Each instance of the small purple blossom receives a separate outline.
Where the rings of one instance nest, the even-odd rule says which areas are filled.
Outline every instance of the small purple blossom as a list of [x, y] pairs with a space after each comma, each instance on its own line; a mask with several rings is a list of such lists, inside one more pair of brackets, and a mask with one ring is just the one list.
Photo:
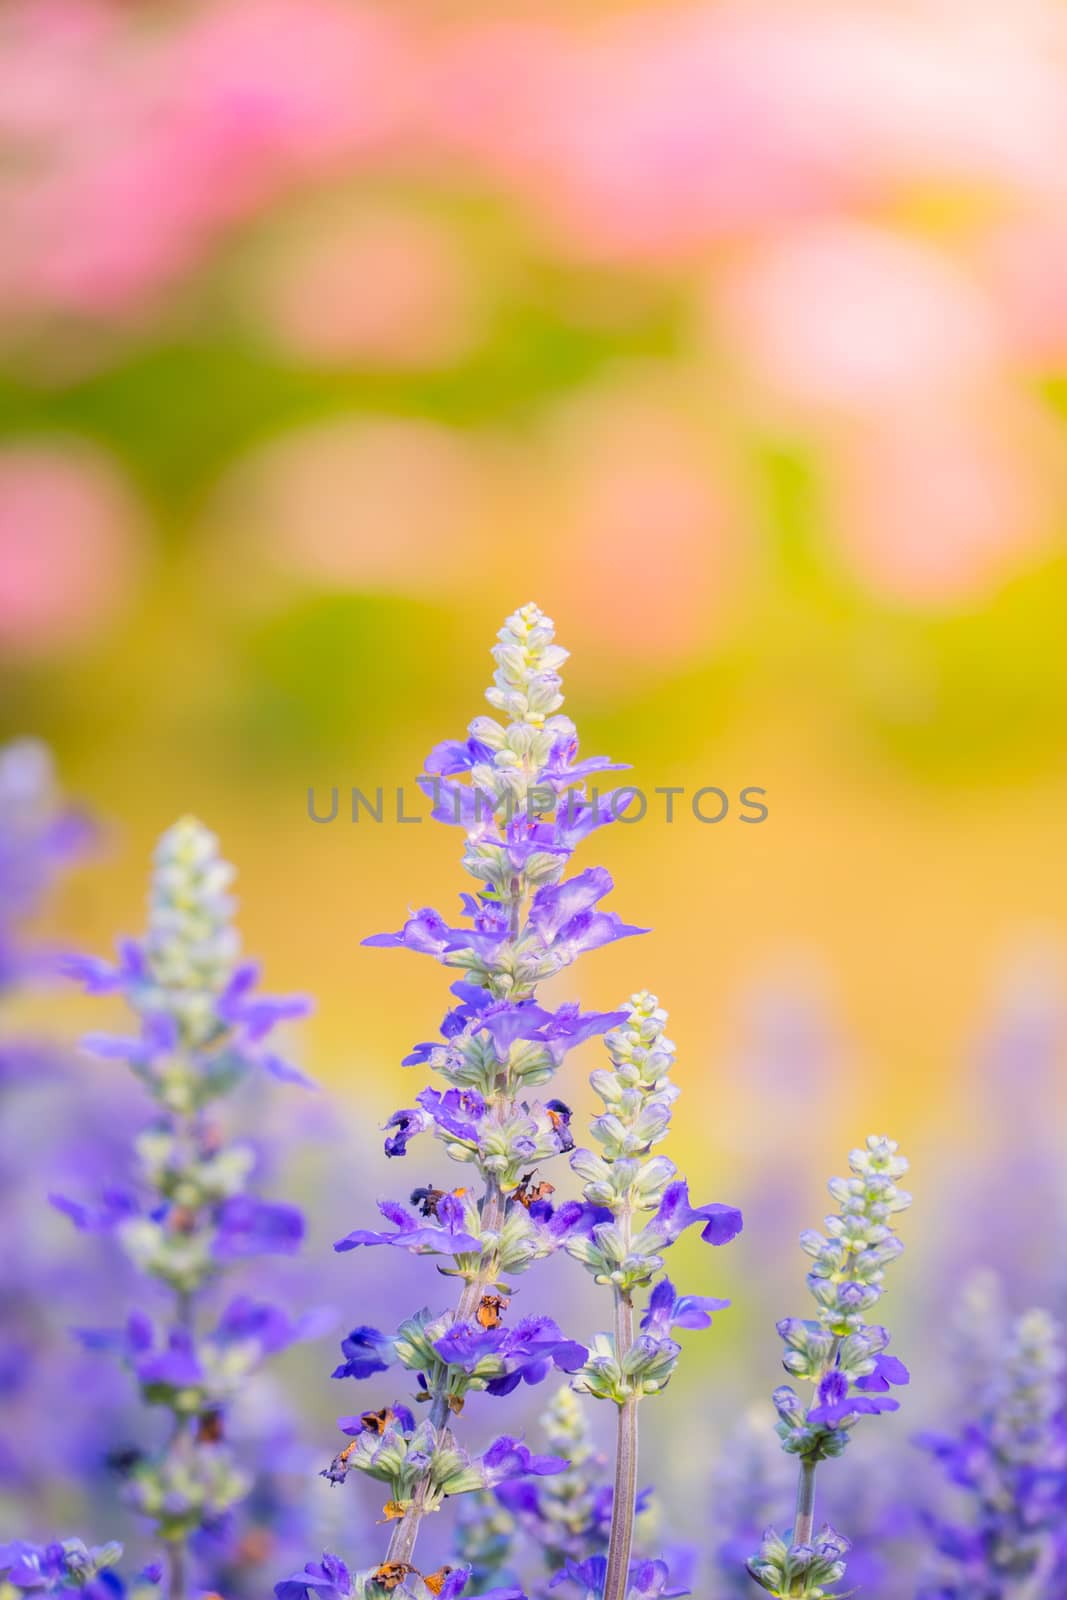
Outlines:
[[394, 1232], [378, 1232], [370, 1230], [355, 1230], [334, 1244], [334, 1251], [346, 1252], [360, 1246], [389, 1245], [416, 1253], [460, 1254], [480, 1252], [480, 1241], [464, 1230], [464, 1208], [453, 1195], [444, 1195], [436, 1205], [437, 1227], [430, 1222], [421, 1223], [403, 1207], [388, 1201], [379, 1201], [379, 1211], [396, 1226]]
[[713, 1313], [728, 1308], [730, 1304], [728, 1300], [702, 1296], [678, 1296], [670, 1279], [664, 1278], [654, 1287], [640, 1325], [642, 1330], [659, 1337], [669, 1336], [672, 1328], [678, 1326], [688, 1329], [701, 1329], [711, 1326]]
[[393, 1359], [393, 1341], [378, 1329], [362, 1324], [354, 1329], [342, 1340], [341, 1349], [346, 1360], [331, 1373], [334, 1378], [350, 1377], [364, 1379], [378, 1372], [387, 1370]]

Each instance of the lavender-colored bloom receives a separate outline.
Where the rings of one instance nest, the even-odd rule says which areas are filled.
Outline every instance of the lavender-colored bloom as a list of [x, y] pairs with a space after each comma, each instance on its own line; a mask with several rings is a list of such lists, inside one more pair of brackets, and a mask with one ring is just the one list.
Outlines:
[[686, 1295], [678, 1296], [669, 1278], [663, 1278], [655, 1287], [650, 1295], [648, 1307], [640, 1323], [641, 1330], [659, 1336], [667, 1336], [675, 1325], [689, 1329], [701, 1329], [711, 1326], [713, 1312], [729, 1308], [729, 1300], [711, 1297]]
[[326, 1552], [320, 1562], [309, 1562], [302, 1573], [276, 1584], [274, 1592], [277, 1600], [349, 1600], [354, 1593], [351, 1576], [342, 1560]]
[[361, 1246], [389, 1245], [416, 1253], [460, 1254], [481, 1252], [480, 1241], [464, 1230], [464, 1208], [454, 1195], [444, 1195], [436, 1204], [434, 1215], [439, 1219], [440, 1226], [422, 1224], [402, 1207], [387, 1201], [379, 1201], [379, 1209], [386, 1218], [395, 1224], [395, 1231], [390, 1233], [368, 1230], [355, 1230], [334, 1244], [334, 1251], [345, 1252]]
[[671, 1244], [690, 1226], [702, 1224], [702, 1241], [714, 1245], [728, 1243], [740, 1233], [743, 1223], [741, 1212], [734, 1206], [717, 1203], [694, 1207], [689, 1203], [688, 1183], [682, 1180], [668, 1185], [655, 1215], [645, 1231], [648, 1238], [657, 1237], [662, 1244]]
[[406, 1155], [407, 1146], [411, 1139], [427, 1129], [431, 1124], [431, 1118], [421, 1109], [399, 1110], [393, 1114], [385, 1125], [386, 1129], [394, 1128], [398, 1131], [388, 1136], [384, 1144], [385, 1154], [390, 1157]]
[[501, 1436], [487, 1449], [482, 1458], [487, 1487], [494, 1487], [500, 1483], [527, 1475], [542, 1476], [562, 1472], [570, 1465], [565, 1457], [532, 1453], [522, 1441], [506, 1436]]
[[565, 1371], [577, 1371], [589, 1354], [584, 1346], [563, 1336], [557, 1324], [550, 1318], [542, 1316], [523, 1319], [512, 1328], [485, 1328], [473, 1323], [455, 1322], [446, 1334], [434, 1342], [433, 1348], [441, 1360], [468, 1373], [473, 1373], [489, 1359], [493, 1369], [485, 1384], [487, 1392], [500, 1396], [511, 1393], [520, 1383], [535, 1384], [544, 1380], [553, 1367]]
[[252, 1195], [242, 1194], [230, 1197], [219, 1208], [215, 1217], [217, 1232], [213, 1247], [216, 1258], [223, 1262], [261, 1254], [290, 1254], [299, 1249], [304, 1237], [304, 1220], [301, 1212], [292, 1205], [262, 1201]]
[[389, 1368], [394, 1356], [392, 1340], [379, 1330], [363, 1325], [353, 1329], [342, 1341], [341, 1350], [346, 1360], [331, 1374], [335, 1378], [350, 1377], [362, 1379]]

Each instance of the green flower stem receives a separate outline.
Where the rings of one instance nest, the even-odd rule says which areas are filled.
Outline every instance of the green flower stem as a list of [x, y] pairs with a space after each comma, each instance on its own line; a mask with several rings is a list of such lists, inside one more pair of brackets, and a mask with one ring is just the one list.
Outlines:
[[[605, 1577], [604, 1600], [626, 1600], [636, 1509], [638, 1452], [638, 1394], [631, 1393], [617, 1408], [617, 1437], [612, 1520]], [[616, 1288], [614, 1296], [614, 1331], [616, 1358], [621, 1366], [634, 1341], [634, 1310], [632, 1296]], [[628, 1250], [631, 1237], [631, 1213], [628, 1205], [619, 1215], [619, 1224]]]
[[817, 1460], [813, 1458], [802, 1458], [800, 1464], [795, 1516], [792, 1534], [792, 1544], [797, 1545], [811, 1543], [814, 1527], [816, 1479]]
[[[394, 1526], [385, 1558], [387, 1562], [408, 1563], [412, 1561], [421, 1522], [425, 1514], [425, 1500], [430, 1478], [427, 1474], [420, 1481], [415, 1490], [410, 1508]], [[495, 1279], [496, 1261], [491, 1257], [475, 1278], [465, 1284], [456, 1312], [456, 1321], [469, 1321], [476, 1310], [486, 1286]], [[487, 1186], [482, 1205], [482, 1224], [485, 1231], [498, 1232], [503, 1222], [505, 1205], [503, 1193], [494, 1178]], [[430, 1416], [433, 1426], [439, 1430], [447, 1426], [450, 1415], [446, 1375], [434, 1392]]]

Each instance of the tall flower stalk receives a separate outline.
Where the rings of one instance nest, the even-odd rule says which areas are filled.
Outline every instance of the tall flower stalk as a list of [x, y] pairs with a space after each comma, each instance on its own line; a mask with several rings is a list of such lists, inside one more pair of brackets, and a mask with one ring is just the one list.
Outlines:
[[909, 1382], [904, 1363], [886, 1353], [890, 1336], [884, 1327], [864, 1321], [883, 1294], [884, 1270], [904, 1249], [892, 1226], [895, 1215], [910, 1204], [911, 1197], [896, 1185], [909, 1166], [891, 1139], [873, 1136], [849, 1155], [850, 1177], [831, 1179], [829, 1189], [839, 1211], [826, 1219], [827, 1237], [812, 1229], [801, 1234], [801, 1245], [813, 1262], [806, 1281], [818, 1308], [815, 1319], [786, 1318], [777, 1325], [785, 1346], [783, 1364], [789, 1375], [814, 1385], [814, 1402], [807, 1406], [789, 1384], [773, 1392], [782, 1448], [799, 1461], [795, 1519], [788, 1539], [771, 1528], [765, 1532], [759, 1551], [746, 1563], [751, 1576], [771, 1594], [780, 1597], [820, 1597], [844, 1575], [849, 1542], [827, 1524], [815, 1533], [815, 1494], [818, 1463], [842, 1455], [860, 1416], [899, 1409], [889, 1387]]
[[[422, 1522], [450, 1495], [494, 1487], [507, 1479], [563, 1469], [563, 1458], [537, 1456], [506, 1434], [473, 1459], [455, 1440], [456, 1420], [472, 1390], [503, 1396], [556, 1370], [579, 1370], [588, 1354], [545, 1315], [511, 1319], [511, 1282], [534, 1262], [554, 1253], [587, 1213], [580, 1202], [553, 1208], [550, 1162], [573, 1149], [568, 1105], [544, 1093], [571, 1047], [626, 1020], [623, 1012], [583, 1013], [575, 1003], [548, 1010], [537, 998], [538, 986], [588, 951], [641, 931], [600, 907], [613, 882], [601, 867], [565, 876], [572, 852], [589, 833], [615, 818], [614, 796], [587, 796], [584, 779], [614, 766], [604, 758], [578, 759], [575, 725], [563, 715], [560, 670], [566, 656], [547, 617], [531, 604], [509, 617], [493, 650], [496, 670], [486, 698], [500, 717], [476, 717], [465, 739], [436, 746], [420, 782], [434, 800], [433, 815], [465, 834], [464, 864], [478, 890], [462, 896], [463, 924], [453, 925], [432, 908], [415, 911], [399, 932], [374, 936], [365, 944], [427, 953], [458, 974], [440, 1040], [417, 1045], [404, 1064], [429, 1068], [443, 1085], [426, 1087], [387, 1122], [386, 1154], [402, 1157], [415, 1135], [431, 1131], [449, 1157], [472, 1171], [461, 1185], [423, 1183], [411, 1190], [409, 1206], [380, 1201], [387, 1230], [357, 1229], [336, 1244], [339, 1251], [382, 1245], [437, 1257], [438, 1272], [455, 1279], [459, 1290], [451, 1309], [417, 1312], [392, 1335], [361, 1325], [347, 1336], [335, 1378], [368, 1378], [397, 1363], [412, 1373], [427, 1416], [416, 1425], [410, 1410], [394, 1402], [340, 1421], [352, 1439], [325, 1472], [336, 1483], [358, 1468], [388, 1485], [384, 1516], [394, 1524], [383, 1558], [368, 1573], [344, 1574], [350, 1593], [405, 1585], [412, 1595], [466, 1581], [466, 1572], [423, 1580], [413, 1563]], [[304, 1574], [275, 1590], [281, 1596], [319, 1593]]]
[[167, 1440], [159, 1451], [133, 1452], [128, 1464], [127, 1501], [152, 1522], [167, 1552], [170, 1600], [184, 1600], [190, 1591], [189, 1545], [192, 1534], [221, 1520], [252, 1486], [226, 1445], [226, 1409], [261, 1361], [312, 1328], [273, 1306], [240, 1294], [218, 1309], [212, 1290], [238, 1263], [262, 1253], [292, 1253], [302, 1241], [303, 1219], [295, 1207], [264, 1201], [252, 1191], [256, 1154], [249, 1142], [228, 1138], [218, 1117], [225, 1099], [248, 1074], [261, 1071], [287, 1081], [302, 1076], [270, 1048], [269, 1035], [278, 1022], [305, 1014], [307, 1001], [258, 996], [256, 964], [242, 962], [229, 889], [234, 871], [220, 856], [216, 838], [197, 821], [186, 817], [164, 834], [155, 853], [146, 934], [121, 944], [118, 965], [83, 957], [68, 962], [69, 970], [92, 992], [120, 992], [140, 1023], [135, 1037], [92, 1035], [84, 1043], [96, 1054], [126, 1062], [142, 1083], [154, 1107], [152, 1121], [136, 1139], [132, 1182], [108, 1187], [95, 1202], [53, 1194], [52, 1203], [86, 1232], [113, 1232], [139, 1271], [169, 1293], [162, 1318], [134, 1308], [122, 1329], [82, 1329], [83, 1343], [119, 1353], [135, 1374], [144, 1402], [170, 1414]]
[[[588, 1360], [574, 1378], [575, 1388], [617, 1405], [617, 1435], [610, 1537], [606, 1556], [568, 1567], [569, 1574], [605, 1600], [626, 1600], [632, 1589], [631, 1561], [637, 1493], [639, 1403], [662, 1390], [674, 1373], [680, 1352], [672, 1329], [707, 1327], [728, 1301], [704, 1296], [678, 1295], [664, 1271], [664, 1252], [691, 1225], [700, 1224], [704, 1241], [718, 1246], [736, 1237], [743, 1224], [739, 1209], [719, 1203], [691, 1206], [687, 1184], [669, 1158], [651, 1153], [669, 1132], [673, 1104], [680, 1091], [671, 1078], [675, 1048], [665, 1033], [667, 1014], [650, 993], [633, 995], [618, 1026], [604, 1036], [612, 1066], [594, 1071], [590, 1081], [605, 1107], [589, 1128], [601, 1150], [576, 1149], [570, 1165], [584, 1181], [586, 1209], [580, 1226], [570, 1232], [565, 1247], [613, 1295], [613, 1332], [597, 1336]], [[636, 1322], [635, 1291], [651, 1289], [638, 1329]]]

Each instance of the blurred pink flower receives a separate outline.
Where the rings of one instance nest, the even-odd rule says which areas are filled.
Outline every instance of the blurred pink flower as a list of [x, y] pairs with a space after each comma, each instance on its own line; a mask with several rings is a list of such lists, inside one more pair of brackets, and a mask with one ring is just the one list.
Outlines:
[[142, 525], [140, 512], [124, 479], [109, 457], [82, 442], [31, 442], [9, 444], [0, 451], [0, 651], [9, 656], [44, 656], [80, 646], [108, 625], [128, 596], [140, 566]]
[[345, 416], [305, 427], [265, 444], [234, 468], [220, 488], [212, 518], [224, 531], [223, 550], [247, 544], [261, 567], [265, 558], [279, 571], [327, 587], [435, 592], [466, 582], [468, 556], [475, 559], [470, 543], [483, 532], [484, 454], [480, 465], [463, 436], [422, 421], [353, 418]]
[[338, 163], [350, 164], [381, 144], [395, 124], [405, 79], [405, 55], [392, 24], [342, 0], [227, 0], [153, 13], [76, 0], [57, 5], [46, 2], [23, 7], [0, 26], [0, 100], [13, 100], [3, 127], [15, 155], [0, 184], [0, 225], [9, 244], [0, 277], [0, 298], [85, 314], [126, 314], [198, 259], [222, 227], [270, 202], [290, 184]]
[[423, 102], [430, 142], [463, 152], [520, 186], [555, 227], [557, 244], [581, 254], [663, 260], [692, 251], [713, 240], [780, 224], [813, 211], [946, 183], [1063, 198], [1064, 181], [1057, 153], [1067, 141], [1063, 13], [1049, 1], [1023, 27], [977, 25], [964, 7], [902, 6], [879, 0], [858, 8], [851, 0], [736, 0], [732, 3], [655, 7], [573, 28], [517, 22], [479, 23], [449, 41], [437, 57], [433, 90]]
[[330, 365], [353, 365], [420, 370], [448, 366], [462, 358], [477, 338], [481, 317], [468, 263], [453, 232], [443, 222], [383, 203], [355, 214], [337, 215], [335, 206], [305, 232], [283, 242], [281, 249], [259, 272], [251, 293], [268, 337], [302, 361]]
[[922, 606], [956, 606], [981, 599], [1049, 549], [1063, 476], [1059, 447], [1045, 435], [1040, 415], [1002, 400], [995, 404], [961, 406], [951, 411], [936, 402], [897, 412], [859, 430], [846, 447], [828, 451], [832, 524], [846, 560], [860, 579], [889, 599]]
[[805, 226], [772, 240], [713, 284], [711, 294], [715, 344], [724, 340], [779, 400], [803, 410], [869, 411], [911, 405], [935, 392], [958, 393], [988, 380], [1002, 355], [994, 307], [969, 276], [947, 255], [920, 240], [864, 224], [831, 220]]
[[1067, 207], [1061, 213], [1015, 216], [992, 231], [982, 246], [980, 267], [1000, 312], [1005, 331], [1020, 359], [1033, 367], [1062, 369], [1067, 363]]

